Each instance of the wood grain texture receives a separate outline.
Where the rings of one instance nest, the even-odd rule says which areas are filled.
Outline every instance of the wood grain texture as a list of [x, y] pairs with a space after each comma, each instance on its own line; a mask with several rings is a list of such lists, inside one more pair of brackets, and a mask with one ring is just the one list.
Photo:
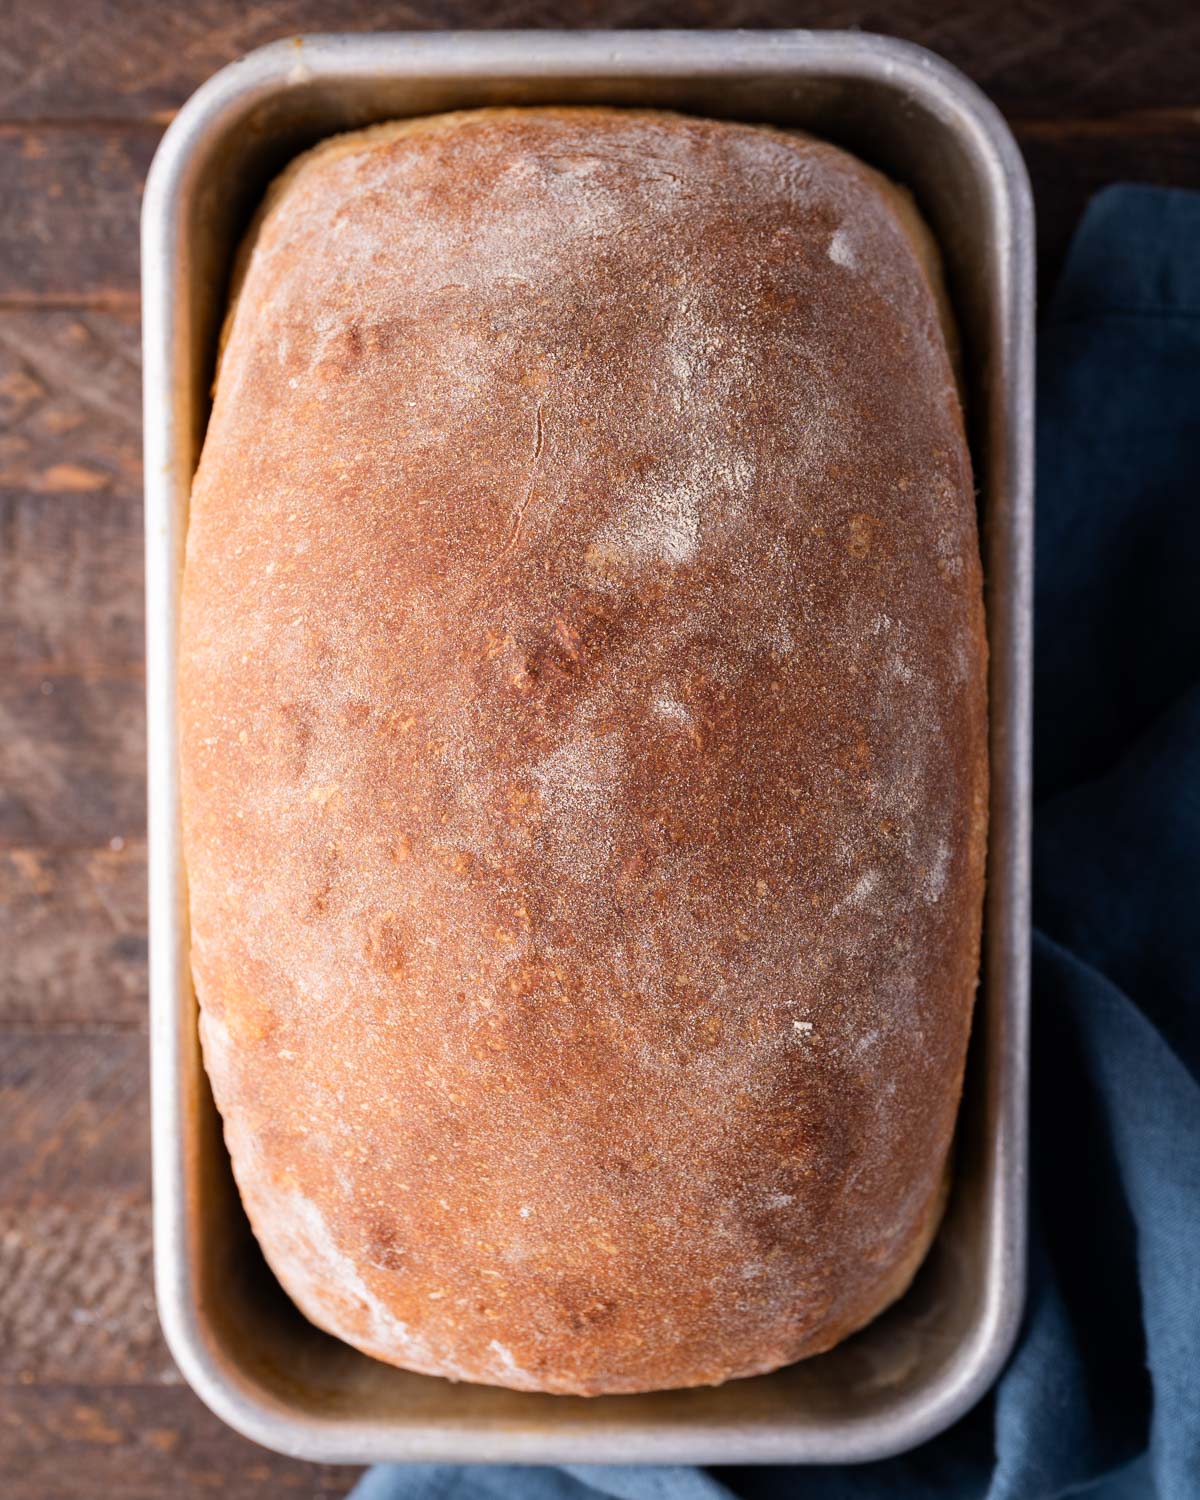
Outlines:
[[[53, 674], [68, 672], [95, 678], [118, 666], [140, 673], [143, 650], [143, 595], [141, 575], [142, 519], [139, 494], [105, 489], [50, 494], [0, 488], [0, 673]], [[55, 478], [83, 480], [100, 472], [86, 454], [80, 453], [67, 462], [51, 464], [49, 470], [68, 470]]]
[[0, 679], [0, 848], [23, 847], [63, 848], [111, 846], [111, 840], [140, 838], [145, 828], [144, 687], [141, 665], [117, 661], [94, 673], [50, 669], [36, 662], [29, 671], [10, 667]]
[[146, 1023], [146, 869], [144, 841], [125, 842], [118, 837], [115, 847], [57, 849], [40, 846], [0, 849], [0, 952], [8, 956], [0, 969], [0, 1028], [61, 1029], [104, 1027], [144, 1030]]
[[[1200, 190], [1200, 112], [1199, 108], [1144, 111], [1091, 121], [1046, 119], [1017, 124], [1016, 133], [1033, 182], [1038, 222], [1039, 285], [1043, 302], [1056, 280], [1072, 234], [1091, 195], [1113, 182], [1138, 182]], [[1195, 91], [1200, 97], [1200, 80]]]
[[[136, 305], [110, 311], [48, 311], [43, 308], [0, 310], [0, 495], [24, 491], [36, 495], [96, 496], [117, 494], [125, 500], [140, 525], [140, 331]], [[140, 576], [140, 560], [132, 556], [121, 581], [133, 584]], [[0, 587], [0, 607], [6, 600]], [[6, 649], [0, 634], [0, 653]]]
[[98, 1027], [67, 1032], [7, 1030], [0, 1052], [0, 1099], [4, 1107], [5, 1129], [0, 1135], [0, 1205], [73, 1203], [96, 1210], [114, 1199], [147, 1198], [146, 1163], [148, 1149], [147, 1048], [145, 1037], [137, 1032], [107, 1032]]
[[[136, 294], [139, 201], [144, 178], [161, 132], [158, 126], [135, 123], [81, 129], [0, 124], [0, 293], [0, 304], [56, 305], [128, 303]], [[13, 33], [0, 22], [0, 36]]]
[[239, 1437], [204, 1408], [190, 1391], [181, 1387], [97, 1387], [79, 1379], [74, 1384], [16, 1385], [0, 1392], [0, 1492], [9, 1500], [159, 1500], [172, 1495], [184, 1500], [215, 1494], [222, 1500], [260, 1500], [292, 1495], [298, 1500], [334, 1500], [347, 1492], [357, 1471], [300, 1463], [272, 1454]]
[[153, 1295], [149, 1203], [116, 1201], [85, 1210], [74, 1202], [0, 1209], [0, 1382], [38, 1383], [73, 1382], [85, 1370], [91, 1383], [174, 1383], [179, 1380], [161, 1340]]
[[137, 1033], [14, 1034], [10, 1031], [0, 1052], [0, 1106], [6, 1127], [0, 1140], [0, 1383], [77, 1379], [83, 1369], [94, 1382], [174, 1379], [154, 1316], [149, 1251], [149, 1202], [145, 1172], [148, 1132], [146, 1039]]
[[253, 47], [284, 36], [317, 31], [422, 30], [459, 27], [841, 27], [888, 32], [936, 49], [975, 78], [1013, 115], [1090, 114], [1144, 107], [1195, 95], [1195, 54], [1200, 41], [1200, 9], [1182, 0], [1016, 0], [1001, 7], [987, 0], [950, 5], [943, 0], [779, 0], [510, 0], [484, 7], [475, 0], [343, 0], [333, 8], [324, 0], [282, 0], [246, 5], [234, 0], [194, 0], [186, 5], [164, 5], [151, 0], [82, 0], [57, 8], [24, 6], [20, 0], [6, 0], [0, 8], [0, 116], [12, 119], [161, 119], [179, 106], [200, 80]]
[[910, 38], [944, 54], [988, 90], [1012, 120], [1035, 182], [1043, 297], [1088, 195], [1117, 178], [1200, 187], [1200, 8], [1183, 0], [962, 0], [571, 0], [339, 0], [194, 0], [185, 7], [152, 0], [68, 0], [54, 7], [0, 0], [0, 1492], [9, 1500], [137, 1500], [220, 1491], [231, 1500], [274, 1494], [344, 1495], [352, 1473], [304, 1466], [263, 1452], [232, 1434], [179, 1385], [150, 1313], [145, 988], [137, 223], [142, 177], [163, 124], [206, 75], [253, 46], [300, 31], [470, 26], [857, 26]]

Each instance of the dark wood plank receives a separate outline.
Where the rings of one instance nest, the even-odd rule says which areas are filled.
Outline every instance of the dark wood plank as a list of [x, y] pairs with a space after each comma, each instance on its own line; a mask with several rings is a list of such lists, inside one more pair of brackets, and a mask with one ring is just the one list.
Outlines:
[[1049, 120], [1017, 124], [1016, 133], [1032, 178], [1038, 219], [1039, 284], [1044, 296], [1052, 286], [1071, 238], [1089, 198], [1102, 187], [1121, 180], [1200, 190], [1200, 109], [1144, 112], [1095, 121]]
[[0, 844], [0, 919], [0, 1025], [144, 1024], [146, 965], [141, 724], [143, 638], [138, 329], [136, 312], [9, 311], [0, 312], [0, 724]]
[[892, 33], [937, 49], [982, 84], [1011, 113], [1040, 116], [1055, 113], [1095, 114], [1196, 98], [1195, 56], [1200, 46], [1200, 10], [1186, 0], [1012, 0], [1000, 7], [991, 0], [899, 0], [887, 6], [876, 0], [538, 0], [512, 0], [486, 7], [473, 0], [345, 0], [332, 10], [325, 0], [194, 0], [186, 5], [164, 5], [155, 0], [75, 0], [53, 7], [30, 7], [8, 0], [12, 23], [0, 23], [0, 118], [158, 118], [176, 108], [205, 77], [254, 46], [289, 35], [322, 30], [369, 31], [456, 27], [783, 26], [851, 27]]
[[137, 1033], [23, 1034], [9, 1030], [0, 1055], [0, 1382], [154, 1382], [176, 1378], [159, 1334], [154, 1308], [150, 1261], [147, 1056], [145, 1038]]
[[5, 1277], [0, 1286], [0, 1384], [61, 1383], [67, 1384], [174, 1383], [179, 1379], [161, 1339], [154, 1303], [149, 1203], [118, 1201], [86, 1208], [73, 1201], [0, 1210], [0, 1263]]
[[[54, 311], [42, 309], [0, 311], [0, 490], [88, 496], [116, 493], [135, 500], [141, 489], [140, 418], [140, 331], [136, 305], [114, 311]], [[30, 184], [7, 182], [6, 191], [14, 195]]]
[[295, 1496], [299, 1500], [337, 1500], [348, 1492], [357, 1470], [299, 1463], [271, 1453], [240, 1438], [205, 1409], [189, 1390], [181, 1388], [97, 1388], [79, 1384], [16, 1386], [0, 1393], [0, 1492], [9, 1500], [163, 1500], [164, 1496], [195, 1497], [215, 1494], [223, 1500], [262, 1500], [266, 1497]]
[[0, 1133], [0, 1207], [68, 1202], [98, 1210], [115, 1201], [145, 1201], [149, 1188], [147, 1041], [139, 1032], [92, 1029], [60, 1034], [6, 1029], [0, 1052], [0, 1099], [5, 1127]]
[[[105, 489], [59, 496], [0, 489], [0, 674], [17, 670], [98, 675], [119, 665], [139, 668], [144, 653], [141, 495]], [[97, 476], [101, 472], [82, 452], [65, 465], [74, 476]]]
[[11, 666], [0, 679], [0, 848], [93, 848], [109, 846], [114, 838], [128, 842], [143, 836], [145, 827], [144, 686], [140, 664], [117, 665], [94, 674], [52, 671], [35, 662], [29, 670]]
[[126, 844], [118, 838], [115, 847], [88, 849], [13, 848], [0, 851], [0, 972], [0, 1038], [6, 1028], [68, 1029], [106, 1027], [145, 1029], [147, 975], [145, 845], [140, 840]]
[[157, 125], [135, 123], [83, 129], [2, 125], [0, 136], [0, 303], [56, 305], [128, 303], [136, 294], [138, 259], [138, 211], [143, 180], [161, 131]]
[[[1167, 98], [1184, 102], [1197, 96], [1197, 79], [1193, 62], [1186, 54], [1200, 42], [1200, 11], [1187, 0], [1010, 0], [1000, 7], [985, 0], [969, 0], [962, 5], [930, 4], [901, 21], [902, 34], [941, 53], [983, 87], [1010, 117], [1088, 116], [1159, 105]], [[879, 30], [890, 31], [891, 9], [874, 6]]]

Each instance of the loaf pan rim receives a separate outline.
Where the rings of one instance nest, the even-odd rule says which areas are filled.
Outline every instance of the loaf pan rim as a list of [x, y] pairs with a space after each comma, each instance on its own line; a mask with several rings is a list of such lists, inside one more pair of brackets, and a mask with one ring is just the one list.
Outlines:
[[888, 1414], [831, 1428], [664, 1423], [619, 1436], [626, 1462], [859, 1462], [903, 1452], [949, 1426], [985, 1393], [1009, 1354], [1020, 1321], [1023, 1299], [1027, 1132], [1032, 483], [1033, 212], [1027, 173], [1008, 126], [986, 96], [951, 65], [917, 45], [865, 32], [673, 31], [652, 32], [543, 31], [333, 34], [274, 42], [225, 67], [193, 94], [167, 130], [151, 167], [143, 207], [143, 291], [145, 366], [150, 958], [155, 1277], [160, 1317], [169, 1348], [189, 1384], [220, 1418], [249, 1438], [293, 1456], [325, 1461], [593, 1462], [611, 1459], [613, 1433], [594, 1425], [547, 1434], [458, 1427], [452, 1420], [422, 1429], [338, 1416], [319, 1418], [292, 1410], [225, 1360], [198, 1300], [193, 1265], [196, 1233], [183, 1201], [189, 1149], [182, 1126], [188, 1088], [202, 1088], [198, 1047], [189, 1024], [184, 876], [179, 847], [173, 681], [181, 530], [176, 508], [191, 479], [191, 387], [180, 378], [181, 334], [172, 310], [179, 291], [179, 246], [171, 241], [189, 194], [197, 192], [198, 158], [209, 139], [274, 94], [317, 79], [353, 81], [385, 70], [414, 79], [429, 75], [676, 78], [793, 69], [808, 76], [857, 76], [905, 88], [971, 139], [993, 185], [1006, 277], [1006, 378], [1010, 384], [1008, 449], [1011, 569], [1005, 605], [1011, 612], [1006, 801], [1008, 986], [1005, 998], [1008, 1054], [1000, 1104], [1003, 1199], [989, 1266], [986, 1309], [939, 1383]]

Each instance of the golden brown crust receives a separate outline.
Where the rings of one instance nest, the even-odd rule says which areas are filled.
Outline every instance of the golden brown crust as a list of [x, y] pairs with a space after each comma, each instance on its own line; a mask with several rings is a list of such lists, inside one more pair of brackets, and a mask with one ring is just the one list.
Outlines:
[[379, 129], [327, 145], [292, 167], [259, 219], [228, 334], [188, 532], [181, 659], [184, 826], [203, 1045], [242, 1194], [269, 1261], [308, 1317], [383, 1360], [456, 1378], [582, 1394], [707, 1383], [766, 1370], [829, 1347], [903, 1291], [936, 1225], [976, 979], [986, 817], [985, 643], [969, 459], [928, 256], [884, 180], [833, 147], [782, 132], [631, 110], [487, 110]]

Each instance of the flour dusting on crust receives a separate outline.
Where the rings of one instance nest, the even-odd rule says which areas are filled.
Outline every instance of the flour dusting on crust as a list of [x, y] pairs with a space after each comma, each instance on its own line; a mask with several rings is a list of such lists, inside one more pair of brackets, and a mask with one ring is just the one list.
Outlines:
[[192, 506], [182, 604], [182, 785], [195, 973], [206, 1062], [251, 1220], [281, 1281], [312, 1320], [383, 1360], [448, 1377], [583, 1394], [718, 1382], [819, 1352], [871, 1317], [906, 1285], [937, 1221], [975, 983], [986, 814], [985, 646], [970, 464], [926, 246], [906, 202], [879, 177], [832, 147], [780, 131], [632, 111], [498, 110], [380, 128], [321, 147], [291, 169], [258, 222], [230, 324]]

